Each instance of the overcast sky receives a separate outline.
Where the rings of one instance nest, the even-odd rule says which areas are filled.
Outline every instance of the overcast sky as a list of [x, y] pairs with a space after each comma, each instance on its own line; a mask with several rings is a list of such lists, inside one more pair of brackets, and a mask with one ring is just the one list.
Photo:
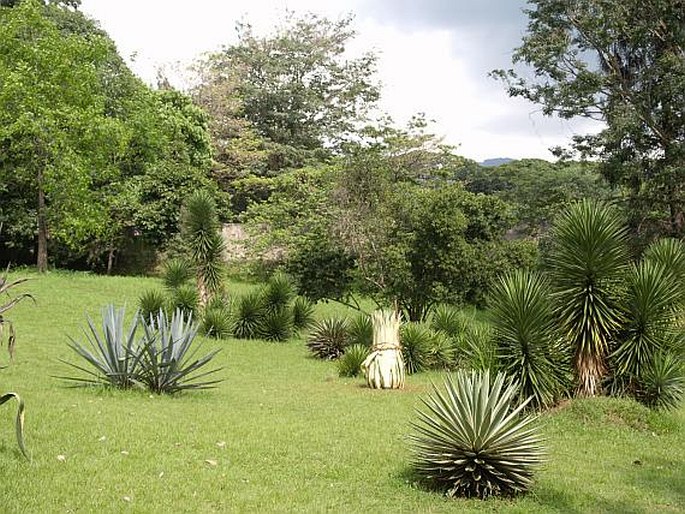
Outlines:
[[313, 12], [335, 18], [351, 12], [356, 16], [355, 24], [358, 34], [352, 50], [375, 49], [380, 56], [378, 77], [383, 86], [382, 108], [399, 122], [404, 122], [414, 113], [423, 112], [436, 122], [432, 131], [445, 137], [446, 142], [459, 146], [458, 153], [478, 161], [495, 157], [535, 157], [552, 159], [549, 147], [567, 143], [575, 132], [592, 128], [586, 123], [551, 120], [540, 115], [538, 107], [522, 100], [508, 98], [503, 85], [486, 76], [491, 69], [509, 67], [512, 49], [517, 46], [526, 27], [525, 0], [193, 0], [82, 0], [82, 10], [95, 18], [117, 43], [120, 53], [128, 60], [133, 70], [148, 82], [154, 82], [157, 67], [189, 62], [197, 56], [235, 41], [235, 21], [247, 20], [260, 32], [268, 32], [288, 10], [299, 12]]

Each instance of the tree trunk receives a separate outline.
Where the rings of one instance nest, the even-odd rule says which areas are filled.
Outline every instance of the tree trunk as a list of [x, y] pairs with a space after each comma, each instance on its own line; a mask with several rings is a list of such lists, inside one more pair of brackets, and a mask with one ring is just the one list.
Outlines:
[[38, 199], [37, 221], [38, 225], [38, 232], [37, 265], [38, 271], [42, 273], [47, 271], [48, 263], [48, 254], [47, 249], [48, 231], [46, 215], [45, 195], [43, 185], [43, 172], [41, 168], [38, 173], [37, 177]]
[[599, 395], [602, 389], [602, 380], [606, 372], [606, 368], [601, 357], [597, 357], [592, 355], [577, 353], [575, 360], [575, 367], [577, 382], [576, 395], [583, 397], [593, 397]]

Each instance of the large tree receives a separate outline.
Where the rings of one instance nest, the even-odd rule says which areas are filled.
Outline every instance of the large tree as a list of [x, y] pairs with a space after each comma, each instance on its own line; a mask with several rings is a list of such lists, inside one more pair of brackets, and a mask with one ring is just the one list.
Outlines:
[[598, 134], [575, 138], [575, 150], [601, 159], [603, 173], [613, 185], [626, 188], [633, 233], [649, 238], [661, 234], [685, 237], [685, 114], [685, 3], [681, 0], [530, 0], [528, 31], [513, 58], [514, 63], [532, 67], [534, 74], [527, 73], [524, 68], [495, 72], [509, 81], [509, 93], [542, 105], [544, 114], [556, 114], [564, 118], [582, 116], [604, 121], [607, 127]]
[[328, 157], [332, 148], [336, 148], [356, 130], [356, 124], [364, 118], [379, 96], [378, 86], [374, 81], [376, 58], [371, 52], [350, 59], [346, 47], [355, 35], [350, 16], [334, 21], [311, 14], [300, 17], [289, 14], [284, 23], [267, 36], [258, 36], [249, 24], [237, 25], [238, 41], [198, 64], [201, 82], [195, 90], [195, 98], [213, 116], [212, 130], [220, 171], [230, 176], [248, 173], [271, 174], [287, 168], [296, 168]]

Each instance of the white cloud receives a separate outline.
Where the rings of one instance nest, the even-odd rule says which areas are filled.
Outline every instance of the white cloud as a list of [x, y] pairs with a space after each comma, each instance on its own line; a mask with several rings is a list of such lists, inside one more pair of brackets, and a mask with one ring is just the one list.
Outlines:
[[[380, 52], [379, 79], [384, 85], [382, 107], [401, 123], [417, 112], [425, 112], [428, 118], [436, 120], [435, 132], [445, 136], [447, 142], [459, 145], [459, 153], [477, 160], [499, 156], [552, 158], [546, 148], [568, 142], [576, 126], [563, 121], [543, 119], [532, 104], [509, 99], [502, 88], [485, 75], [493, 50], [484, 46], [483, 35], [472, 31], [433, 27], [423, 24], [412, 30], [400, 24], [385, 23], [380, 16], [360, 15], [356, 23], [359, 35], [353, 46], [354, 51], [374, 49]], [[315, 0], [198, 0], [194, 1], [162, 0], [82, 0], [82, 10], [98, 20], [115, 41], [124, 57], [136, 56], [131, 65], [134, 71], [149, 82], [154, 81], [157, 67], [179, 62], [187, 63], [202, 53], [214, 50], [235, 40], [234, 24], [241, 19], [251, 22], [257, 31], [265, 32], [280, 20], [288, 9], [297, 12], [311, 11], [331, 17], [338, 17], [363, 6], [364, 0], [335, 1], [323, 2]], [[507, 61], [509, 55], [497, 55]], [[478, 59], [488, 53], [488, 58]]]

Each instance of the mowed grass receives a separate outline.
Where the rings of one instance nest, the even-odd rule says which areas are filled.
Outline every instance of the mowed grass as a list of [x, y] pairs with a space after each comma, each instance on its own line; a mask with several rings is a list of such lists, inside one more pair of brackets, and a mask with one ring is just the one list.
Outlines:
[[[149, 287], [161, 287], [156, 279], [105, 277], [76, 273], [51, 273], [40, 277], [27, 271], [34, 279], [23, 288], [35, 294], [37, 305], [25, 301], [9, 313], [18, 333], [16, 361], [0, 373], [0, 392], [18, 391], [27, 403], [26, 440], [34, 461], [27, 463], [17, 451], [13, 428], [15, 405], [0, 407], [0, 513], [93, 512], [517, 512], [601, 513], [685, 512], [685, 408], [669, 415], [655, 414], [630, 401], [603, 399], [570, 402], [540, 419], [549, 445], [549, 460], [530, 494], [519, 498], [482, 501], [449, 499], [416, 486], [410, 472], [406, 436], [419, 396], [441, 377], [438, 373], [410, 376], [404, 391], [373, 391], [364, 387], [361, 379], [338, 379], [335, 364], [311, 359], [301, 339], [285, 343], [203, 340], [206, 349], [223, 348], [215, 360], [224, 381], [215, 390], [169, 397], [134, 391], [121, 392], [71, 388], [55, 377], [72, 373], [59, 359], [75, 359], [66, 345], [68, 336], [79, 337], [87, 312], [97, 320], [102, 306], [111, 302], [134, 311], [139, 293]], [[240, 292], [251, 287], [235, 283], [230, 289]], [[329, 314], [337, 308], [328, 303], [321, 309]]]

